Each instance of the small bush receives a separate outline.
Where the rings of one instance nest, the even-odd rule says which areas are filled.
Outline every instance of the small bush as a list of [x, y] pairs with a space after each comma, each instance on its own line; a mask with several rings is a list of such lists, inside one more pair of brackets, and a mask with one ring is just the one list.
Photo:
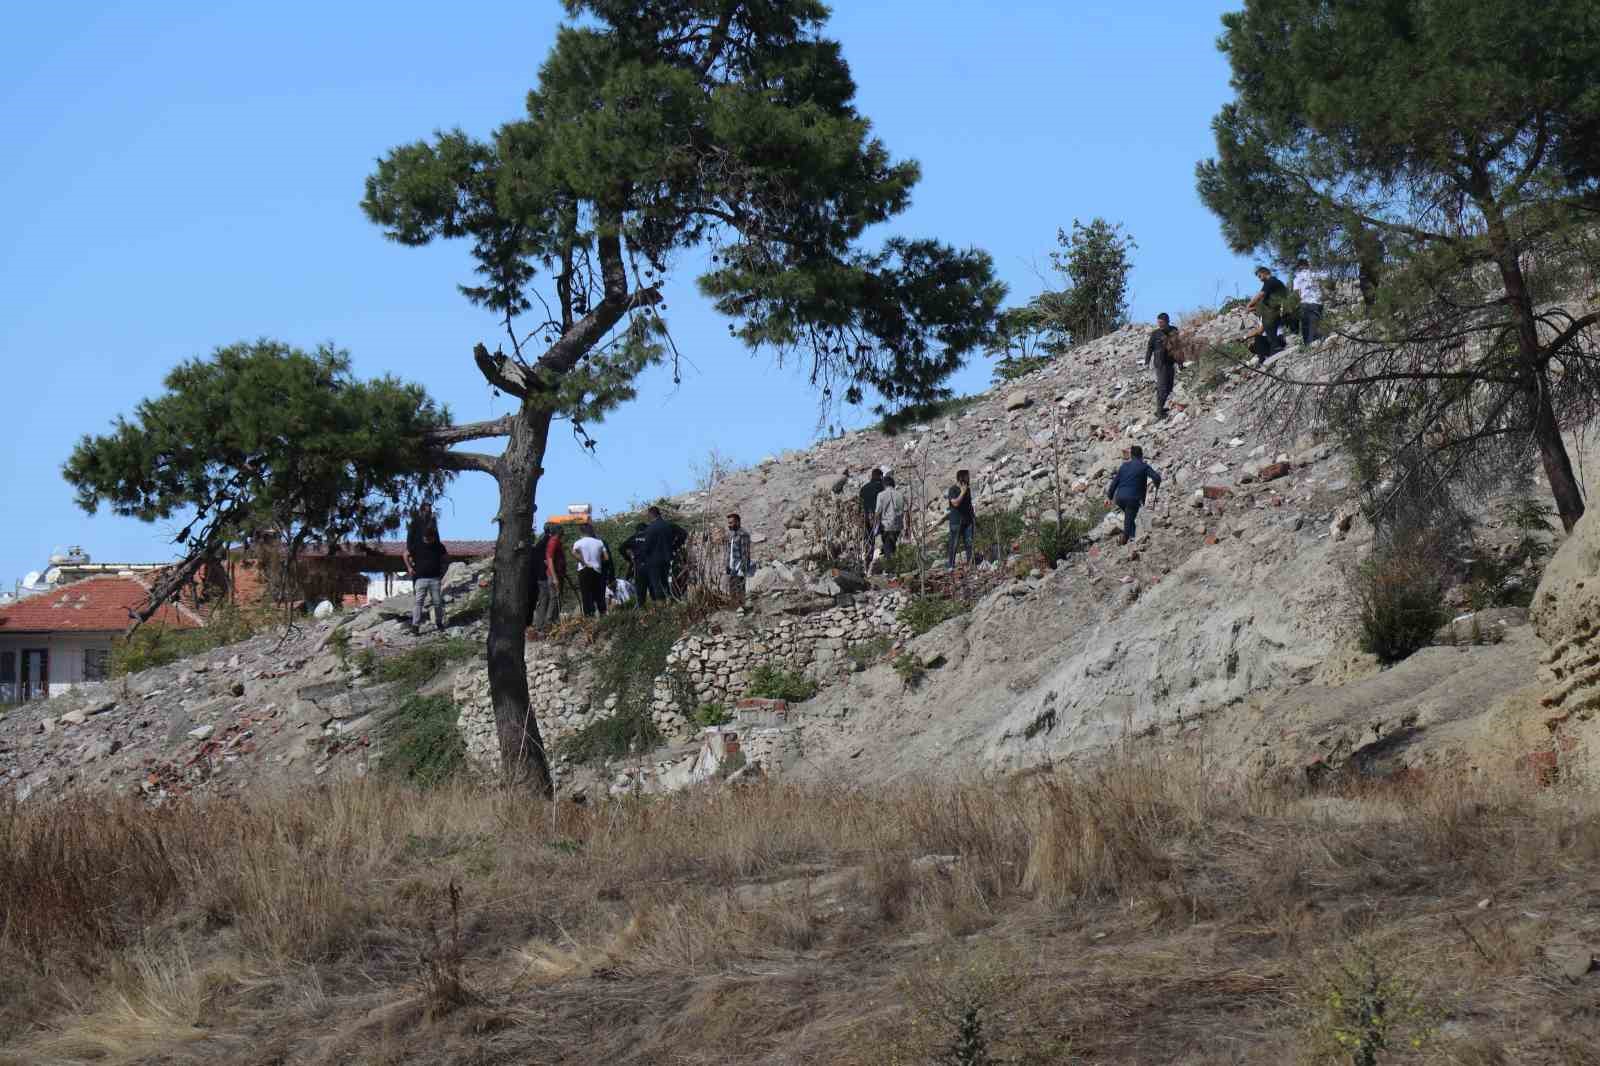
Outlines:
[[1009, 509], [978, 513], [974, 535], [974, 547], [976, 555], [981, 558], [993, 555], [1003, 560], [1024, 540], [1027, 529], [1027, 519], [1022, 511]]
[[169, 629], [154, 625], [142, 626], [129, 636], [118, 638], [113, 644], [110, 662], [111, 676], [118, 677], [134, 674], [248, 639], [265, 629], [269, 623], [270, 613], [254, 610], [248, 611], [230, 603], [223, 603], [214, 608], [205, 626], [194, 629]]
[[1069, 518], [1061, 521], [1041, 521], [1034, 526], [1033, 533], [1034, 546], [1040, 554], [1052, 563], [1076, 552], [1083, 550], [1086, 544], [1085, 538], [1092, 527], [1085, 520]]
[[459, 712], [453, 700], [441, 695], [428, 696], [412, 695], [386, 716], [380, 728], [385, 745], [380, 768], [384, 773], [426, 788], [439, 785], [453, 778], [465, 765], [465, 743], [457, 727]]
[[402, 688], [414, 691], [421, 689], [449, 664], [473, 657], [479, 650], [478, 644], [463, 638], [452, 638], [447, 640], [421, 645], [398, 655], [381, 657], [366, 648], [358, 658], [358, 664], [363, 671], [386, 683], [398, 683]]
[[776, 699], [792, 702], [802, 702], [813, 697], [819, 689], [817, 682], [806, 677], [800, 672], [764, 663], [751, 671], [746, 690], [747, 694], [753, 698]]
[[1371, 556], [1355, 569], [1350, 589], [1356, 601], [1361, 649], [1376, 655], [1384, 663], [1398, 662], [1429, 643], [1437, 630], [1449, 619], [1443, 600], [1443, 570], [1435, 544], [1423, 535], [1398, 538], [1376, 548]]
[[714, 727], [726, 724], [732, 720], [732, 715], [723, 704], [703, 704], [697, 708], [691, 718], [696, 725], [702, 728]]
[[893, 668], [901, 680], [903, 689], [914, 689], [918, 687], [926, 676], [927, 670], [926, 666], [918, 656], [905, 652], [895, 658], [893, 662]]
[[993, 379], [996, 384], [1011, 382], [1027, 376], [1047, 366], [1054, 360], [1051, 355], [1007, 355], [997, 360], [993, 373]]
[[895, 436], [903, 430], [912, 426], [929, 422], [942, 417], [955, 417], [982, 399], [982, 395], [972, 395], [907, 406], [884, 416], [878, 426], [879, 430], [887, 436]]
[[564, 740], [560, 746], [561, 753], [572, 761], [585, 763], [623, 757], [629, 754], [651, 750], [662, 742], [663, 738], [649, 711], [631, 710], [593, 720]]
[[857, 670], [865, 669], [888, 653], [893, 643], [887, 636], [880, 636], [868, 641], [850, 647], [847, 651], [847, 655]]
[[938, 625], [970, 610], [970, 605], [963, 601], [935, 595], [923, 595], [913, 599], [899, 612], [898, 619], [920, 637]]

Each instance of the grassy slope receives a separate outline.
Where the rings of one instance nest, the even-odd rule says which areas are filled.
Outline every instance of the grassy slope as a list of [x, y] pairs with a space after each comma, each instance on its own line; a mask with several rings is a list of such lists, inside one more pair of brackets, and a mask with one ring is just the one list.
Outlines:
[[0, 810], [0, 1062], [325, 1063], [927, 1063], [965, 1028], [1005, 1062], [1262, 1063], [1353, 1060], [1336, 1042], [1363, 1035], [1351, 1014], [1370, 975], [1383, 990], [1397, 1048], [1421, 1037], [1420, 1052], [1383, 1052], [1374, 1062], [1600, 1062], [1600, 1022], [1593, 1009], [1600, 976], [1562, 977], [1557, 946], [1571, 939], [1600, 949], [1600, 822], [1594, 809], [1440, 780], [1402, 792], [1308, 799], [1218, 784], [1199, 765], [1123, 762], [1087, 778], [1045, 777], [956, 787], [931, 783], [847, 794], [774, 785], [586, 808], [460, 788], [424, 793], [377, 783], [154, 812], [106, 800]]

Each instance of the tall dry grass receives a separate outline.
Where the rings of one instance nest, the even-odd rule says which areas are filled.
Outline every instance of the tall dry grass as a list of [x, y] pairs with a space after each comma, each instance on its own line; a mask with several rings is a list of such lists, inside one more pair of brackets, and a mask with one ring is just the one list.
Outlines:
[[[1030, 1047], [1093, 1039], [1108, 1061], [1163, 1029], [1099, 1032], [1108, 1019], [1130, 1017], [1124, 982], [1191, 990], [1197, 1025], [1221, 1025], [1223, 1006], [1279, 1016], [1297, 984], [1289, 960], [1389, 920], [1350, 901], [1393, 898], [1398, 916], [1422, 896], [1493, 897], [1600, 872], [1600, 825], [1592, 809], [1458, 779], [1305, 797], [1219, 779], [1201, 761], [1124, 757], [1092, 770], [963, 783], [926, 781], [849, 791], [786, 783], [581, 807], [462, 786], [424, 793], [376, 781], [149, 811], [129, 798], [0, 808], [0, 1042], [18, 1062], [211, 1061], [242, 1034], [272, 1027], [288, 1048], [384, 1046], [408, 1062], [458, 1016], [463, 1045], [508, 1047], [537, 1061], [756, 1061], [767, 1047], [806, 1046], [831, 1061], [892, 1061], [923, 1036], [902, 981], [906, 968], [961, 966], [975, 943], [1005, 943], [1024, 969], [1078, 966], [1076, 999], [1043, 978], [1005, 984], [1016, 1001], [990, 1006]], [[1150, 941], [1163, 963], [1069, 953], [1054, 962], [1044, 946], [1091, 926]], [[1508, 927], [1475, 947], [1487, 987], [1532, 965], [1526, 935]], [[1189, 974], [1207, 957], [1182, 946], [1200, 928], [1220, 929], [1259, 960], [1253, 968]], [[715, 1031], [738, 1044], [726, 1057], [649, 1058], [653, 1040], [698, 1040]]]

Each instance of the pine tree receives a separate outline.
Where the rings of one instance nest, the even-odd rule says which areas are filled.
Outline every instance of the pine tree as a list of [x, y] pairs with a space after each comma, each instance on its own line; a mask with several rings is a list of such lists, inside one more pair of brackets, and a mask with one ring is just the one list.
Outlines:
[[408, 246], [455, 238], [470, 241], [479, 279], [462, 293], [501, 318], [506, 336], [494, 352], [477, 344], [473, 359], [486, 380], [518, 401], [515, 413], [476, 434], [508, 438], [500, 455], [450, 451], [446, 463], [494, 475], [500, 495], [488, 659], [501, 752], [509, 773], [550, 792], [548, 765], [529, 707], [523, 639], [536, 493], [553, 419], [564, 418], [591, 447], [588, 427], [633, 395], [640, 370], [676, 358], [661, 290], [673, 266], [708, 257], [698, 288], [730, 322], [730, 335], [747, 346], [802, 360], [824, 397], [858, 404], [874, 391], [886, 408], [947, 397], [944, 381], [968, 352], [984, 343], [1003, 293], [987, 255], [922, 239], [892, 238], [877, 250], [862, 246], [864, 231], [905, 211], [920, 171], [914, 162], [893, 160], [852, 104], [855, 88], [838, 43], [821, 36], [828, 9], [817, 0], [565, 0], [568, 17], [528, 99], [526, 117], [505, 124], [483, 141], [456, 130], [391, 150], [367, 180], [363, 209], [388, 237]]
[[1330, 422], [1385, 459], [1391, 472], [1374, 503], [1381, 509], [1478, 490], [1539, 455], [1564, 525], [1570, 530], [1585, 509], [1562, 435], [1600, 410], [1600, 366], [1594, 329], [1600, 315], [1567, 311], [1560, 301], [1589, 295], [1595, 275], [1600, 159], [1592, 134], [1600, 127], [1600, 8], [1587, 0], [1396, 0], [1340, 4], [1329, 0], [1249, 0], [1242, 11], [1226, 15], [1219, 45], [1231, 64], [1236, 96], [1213, 121], [1219, 155], [1197, 167], [1198, 190], [1236, 251], [1268, 251], [1283, 260], [1308, 252], [1359, 275], [1368, 304], [1363, 321], [1285, 384], [1285, 407]]
[[270, 537], [279, 542], [289, 562], [306, 543], [320, 542], [336, 548], [347, 540], [379, 537], [398, 528], [403, 512], [415, 501], [437, 497], [449, 475], [440, 467], [442, 444], [431, 435], [448, 432], [448, 414], [419, 387], [387, 377], [365, 383], [352, 377], [347, 353], [324, 346], [311, 353], [265, 340], [217, 349], [210, 357], [188, 360], [166, 375], [164, 395], [139, 403], [132, 421], [118, 418], [111, 433], [82, 438], [65, 465], [64, 476], [76, 489], [76, 502], [91, 515], [104, 503], [115, 513], [148, 521], [184, 519], [175, 539], [186, 548], [185, 559], [161, 579], [140, 617], [148, 618], [201, 567], [230, 544]]

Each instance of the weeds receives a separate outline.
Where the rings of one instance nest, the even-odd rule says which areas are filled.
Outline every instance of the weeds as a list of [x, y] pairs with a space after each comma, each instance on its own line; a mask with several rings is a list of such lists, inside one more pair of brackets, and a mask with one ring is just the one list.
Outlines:
[[970, 610], [970, 605], [963, 600], [933, 595], [922, 595], [914, 598], [905, 605], [898, 614], [899, 621], [911, 629], [914, 635], [921, 636], [937, 626]]
[[450, 664], [466, 660], [480, 654], [480, 645], [465, 638], [450, 638], [445, 640], [422, 644], [393, 656], [379, 656], [370, 648], [364, 649], [356, 659], [362, 672], [376, 678], [379, 682], [396, 684], [403, 690], [415, 692], [420, 690], [437, 676]]
[[1378, 1066], [1389, 1051], [1418, 1051], [1434, 1036], [1429, 1014], [1415, 985], [1369, 951], [1358, 950], [1353, 956], [1337, 963], [1332, 975], [1326, 978], [1320, 1019], [1313, 1025], [1313, 1039], [1334, 1054], [1348, 1059], [1352, 1066]]
[[231, 603], [222, 603], [213, 610], [205, 626], [193, 629], [174, 629], [153, 625], [143, 625], [130, 635], [118, 638], [113, 642], [110, 660], [110, 676], [120, 677], [162, 666], [251, 638], [266, 629], [271, 623], [273, 612], [243, 609]]
[[903, 652], [893, 660], [893, 668], [900, 679], [903, 690], [910, 690], [918, 688], [926, 676], [927, 668], [923, 661], [913, 653]]
[[701, 704], [691, 716], [691, 720], [698, 728], [708, 728], [720, 726], [732, 721], [733, 716], [721, 703]]
[[850, 646], [846, 653], [852, 664], [853, 669], [857, 671], [865, 670], [888, 654], [894, 644], [888, 636], [878, 636], [867, 641]]
[[909, 427], [929, 422], [941, 417], [954, 418], [983, 399], [982, 394], [954, 397], [942, 400], [908, 406], [884, 416], [877, 427], [887, 436], [894, 436]]
[[1361, 649], [1377, 656], [1382, 663], [1396, 663], [1429, 643], [1448, 617], [1443, 598], [1443, 571], [1436, 545], [1427, 533], [1401, 536], [1375, 547], [1371, 555], [1354, 569], [1349, 586], [1356, 603]]
[[756, 667], [750, 671], [746, 686], [746, 695], [755, 698], [782, 700], [793, 702], [802, 702], [815, 696], [819, 688], [818, 683], [797, 671], [768, 663]]
[[381, 767], [384, 773], [425, 788], [437, 786], [457, 775], [465, 764], [465, 743], [457, 726], [459, 711], [452, 699], [442, 695], [425, 696], [413, 694], [386, 715], [379, 729], [384, 743]]

